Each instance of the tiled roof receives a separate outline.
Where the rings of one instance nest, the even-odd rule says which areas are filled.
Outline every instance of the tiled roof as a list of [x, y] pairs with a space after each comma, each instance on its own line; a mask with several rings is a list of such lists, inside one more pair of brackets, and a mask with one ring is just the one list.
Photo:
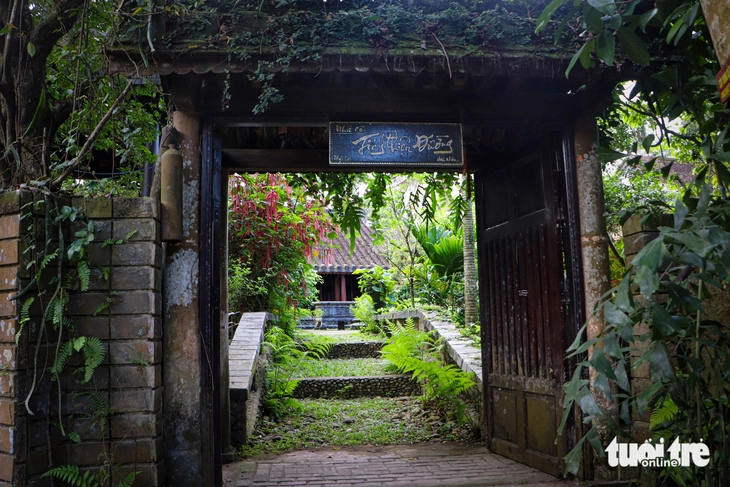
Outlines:
[[[659, 168], [663, 168], [671, 163], [672, 165], [670, 170], [670, 174], [676, 174], [680, 182], [685, 185], [692, 181], [694, 177], [694, 172], [695, 164], [683, 163], [672, 159], [656, 158], [656, 163]], [[641, 160], [644, 163], [648, 162], [655, 158], [655, 156], [642, 156]]]
[[331, 258], [325, 259], [322, 252], [314, 259], [314, 269], [319, 273], [351, 273], [358, 269], [368, 269], [379, 265], [385, 269], [389, 268], [389, 263], [373, 244], [372, 239], [372, 229], [363, 223], [359, 236], [356, 238], [356, 244], [352, 256], [350, 253], [350, 243], [349, 234], [345, 232], [339, 233], [336, 238], [331, 241], [336, 247]]

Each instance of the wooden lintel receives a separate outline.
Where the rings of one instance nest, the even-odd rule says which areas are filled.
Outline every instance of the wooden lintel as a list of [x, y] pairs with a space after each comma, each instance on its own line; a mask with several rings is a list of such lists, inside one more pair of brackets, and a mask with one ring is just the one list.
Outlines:
[[229, 108], [225, 113], [219, 111], [220, 93], [213, 90], [202, 90], [198, 106], [209, 115], [237, 119], [240, 124], [266, 123], [276, 119], [292, 119], [301, 118], [322, 123], [334, 120], [373, 121], [452, 122], [478, 125], [491, 123], [503, 126], [547, 125], [572, 119], [579, 110], [579, 97], [573, 95], [549, 93], [481, 92], [460, 92], [440, 90], [426, 90], [390, 92], [370, 89], [315, 88], [281, 87], [283, 101], [269, 106], [263, 115], [252, 115], [252, 111], [258, 100], [259, 91], [255, 89], [241, 89], [234, 91]]
[[328, 150], [287, 150], [265, 149], [222, 149], [222, 163], [225, 168], [232, 172], [386, 172], [396, 173], [401, 172], [460, 172], [462, 168], [440, 168], [421, 166], [382, 166], [358, 165], [346, 166], [340, 165], [330, 166]]

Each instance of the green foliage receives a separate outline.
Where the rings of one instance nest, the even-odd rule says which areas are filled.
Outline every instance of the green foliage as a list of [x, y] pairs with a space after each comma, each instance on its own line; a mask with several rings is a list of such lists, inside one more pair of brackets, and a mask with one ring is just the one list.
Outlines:
[[270, 311], [278, 315], [280, 319], [296, 323], [296, 307], [308, 308], [315, 299], [317, 276], [309, 262], [312, 257], [322, 252], [327, 252], [327, 238], [333, 234], [335, 228], [326, 212], [324, 203], [321, 199], [310, 196], [305, 190], [291, 187], [282, 175], [275, 174], [257, 175], [236, 175], [231, 179], [229, 216], [230, 228], [229, 256], [232, 264], [228, 274], [233, 277], [233, 304], [237, 306], [236, 311]]
[[365, 333], [370, 333], [375, 335], [379, 335], [384, 331], [375, 319], [376, 312], [372, 297], [368, 293], [355, 298], [355, 306], [351, 306], [350, 309], [354, 317], [362, 323], [360, 330]]
[[271, 363], [267, 369], [266, 382], [266, 392], [264, 396], [264, 411], [273, 418], [280, 418], [289, 412], [299, 408], [299, 402], [291, 396], [299, 381], [294, 378], [299, 367], [305, 361], [326, 356], [331, 345], [328, 341], [317, 338], [308, 337], [306, 341], [298, 341], [294, 338], [284, 329], [278, 326], [273, 326], [266, 332], [264, 345], [270, 356]]
[[382, 357], [393, 364], [400, 373], [412, 373], [414, 378], [420, 382], [424, 388], [424, 399], [439, 408], [449, 408], [456, 413], [458, 421], [462, 423], [469, 419], [466, 414], [464, 401], [459, 396], [475, 385], [473, 374], [468, 374], [454, 365], [444, 365], [438, 357], [437, 351], [437, 344], [430, 333], [416, 330], [411, 320], [405, 326], [393, 326], [390, 342], [382, 348]]
[[44, 473], [41, 477], [51, 477], [62, 481], [76, 487], [98, 487], [99, 485], [98, 479], [88, 470], [82, 474], [78, 466], [74, 465], [66, 465], [54, 468]]
[[460, 231], [456, 233], [442, 226], [435, 224], [428, 225], [412, 226], [411, 231], [422, 248], [437, 274], [441, 277], [449, 277], [459, 273], [463, 273], [464, 258], [463, 253], [463, 239]]
[[[292, 63], [318, 61], [328, 47], [337, 46], [346, 51], [361, 49], [407, 53], [422, 49], [439, 55], [454, 56], [502, 48], [518, 49], [531, 44], [549, 45], [533, 32], [533, 22], [530, 18], [531, 7], [515, 2], [486, 3], [471, 0], [452, 2], [415, 2], [407, 1], [373, 2], [360, 0], [324, 5], [318, 2], [308, 2], [247, 0], [225, 7], [197, 2], [178, 3], [175, 8], [168, 7], [152, 15], [162, 14], [167, 18], [165, 40], [172, 49], [190, 45], [216, 48], [224, 38], [229, 63], [243, 62], [262, 53], [269, 55], [267, 60], [258, 60], [253, 73], [247, 75], [249, 80], [260, 84], [261, 91], [252, 113], [259, 114], [283, 98], [274, 83], [278, 72], [286, 73]], [[130, 18], [128, 37], [133, 39], [146, 37], [147, 24]], [[221, 105], [227, 109], [231, 90], [226, 83]], [[222, 32], [211, 26], [211, 21], [225, 26]]]
[[658, 170], [644, 167], [637, 164], [633, 165], [628, 162], [607, 163], [603, 172], [603, 178], [606, 230], [613, 246], [610, 254], [611, 278], [612, 284], [616, 285], [621, 279], [625, 271], [623, 250], [624, 246], [623, 240], [619, 238], [621, 234], [621, 217], [628, 212], [632, 212], [644, 207], [652, 202], [661, 202], [670, 201], [678, 196], [680, 187], [679, 183], [672, 178], [664, 178]]
[[358, 280], [358, 285], [361, 292], [370, 296], [374, 307], [377, 310], [387, 307], [392, 301], [392, 293], [394, 289], [394, 281], [389, 272], [380, 266], [375, 266], [369, 269], [359, 269], [353, 272], [353, 275], [357, 276]]
[[[83, 354], [84, 358], [83, 378], [80, 383], [85, 383], [90, 381], [93, 374], [96, 369], [103, 361], [106, 354], [106, 351], [101, 340], [96, 337], [80, 337], [76, 340], [83, 339], [83, 344], [80, 349]], [[76, 345], [74, 350], [79, 351]]]
[[[88, 470], [82, 473], [77, 465], [65, 465], [51, 469], [44, 473], [41, 477], [50, 477], [64, 482], [73, 487], [97, 487], [101, 486], [102, 478], [99, 474], [95, 474]], [[137, 472], [133, 472], [129, 474], [117, 484], [117, 487], [132, 487], [137, 474]]]
[[[603, 312], [608, 325], [598, 338], [582, 342], [580, 336], [571, 347], [572, 355], [581, 354], [600, 341], [604, 348], [594, 348], [591, 356], [579, 363], [574, 376], [564, 387], [566, 410], [563, 426], [574, 403], [586, 414], [584, 421], [589, 422], [595, 417], [604, 416], [615, 434], [623, 434], [609, 413], [603, 410], [593, 398], [588, 381], [582, 378], [582, 369], [591, 368], [599, 375], [594, 386], [609, 399], [617, 401], [622, 421], [629, 424], [634, 417], [641, 417], [648, 406], [654, 408], [651, 425], [655, 432], [664, 437], [678, 437], [682, 442], [703, 441], [710, 447], [710, 464], [705, 468], [666, 467], [661, 473], [679, 485], [721, 486], [730, 473], [730, 453], [727, 441], [730, 421], [730, 326], [710, 312], [716, 300], [727, 300], [727, 287], [730, 275], [730, 202], [720, 196], [712, 196], [708, 184], [696, 181], [675, 204], [673, 226], [659, 226], [657, 238], [644, 247], [633, 260], [633, 265], [597, 312]], [[647, 363], [653, 383], [647, 390], [636, 391], [628, 379], [631, 369]], [[648, 331], [639, 337], [634, 337], [634, 326], [643, 324]], [[576, 452], [595, 432], [595, 426], [576, 446]], [[641, 299], [633, 299], [632, 288], [641, 292]], [[576, 471], [577, 461], [568, 463], [569, 470]]]
[[606, 226], [611, 235], [621, 235], [621, 217], [625, 212], [645, 206], [652, 201], [658, 201], [662, 202], [671, 201], [678, 196], [680, 187], [676, 182], [665, 180], [659, 172], [654, 170], [649, 171], [642, 167], [632, 166], [626, 163], [609, 165], [604, 172], [603, 181], [605, 201], [605, 208]]
[[228, 307], [231, 312], [242, 310], [246, 308], [246, 302], [250, 303], [254, 299], [260, 299], [267, 295], [267, 291], [265, 277], [261, 276], [256, 279], [251, 278], [252, 268], [242, 265], [238, 259], [233, 258], [229, 260], [228, 269]]

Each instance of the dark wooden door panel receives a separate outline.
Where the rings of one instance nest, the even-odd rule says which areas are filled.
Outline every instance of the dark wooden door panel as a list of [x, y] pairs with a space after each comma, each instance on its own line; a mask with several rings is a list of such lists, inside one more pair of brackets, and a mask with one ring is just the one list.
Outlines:
[[485, 374], [485, 401], [489, 447], [495, 452], [555, 475], [562, 473], [562, 458], [566, 451], [566, 440], [562, 437], [556, 444], [557, 430], [562, 414], [562, 385], [565, 375], [563, 356], [566, 336], [561, 287], [565, 278], [561, 230], [556, 218], [558, 207], [550, 152], [538, 150], [528, 156], [501, 165], [499, 170], [477, 176], [477, 187], [480, 198], [478, 211], [480, 276], [483, 310], [482, 342]]

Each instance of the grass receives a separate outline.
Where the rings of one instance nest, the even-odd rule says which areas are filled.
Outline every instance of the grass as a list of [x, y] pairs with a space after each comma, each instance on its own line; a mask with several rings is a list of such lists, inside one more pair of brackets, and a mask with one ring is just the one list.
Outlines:
[[243, 447], [242, 452], [245, 457], [263, 453], [282, 453], [299, 449], [315, 447], [371, 444], [378, 445], [442, 441], [474, 441], [473, 430], [469, 427], [459, 427], [453, 417], [440, 416], [423, 407], [422, 402], [417, 398], [362, 398], [350, 400], [300, 400], [301, 408], [285, 417], [283, 421], [275, 422], [265, 417], [258, 425], [249, 445]]
[[295, 378], [314, 377], [344, 377], [373, 376], [388, 375], [386, 369], [390, 362], [372, 358], [359, 358], [357, 359], [343, 359], [321, 360], [305, 361], [300, 363], [294, 374]]

